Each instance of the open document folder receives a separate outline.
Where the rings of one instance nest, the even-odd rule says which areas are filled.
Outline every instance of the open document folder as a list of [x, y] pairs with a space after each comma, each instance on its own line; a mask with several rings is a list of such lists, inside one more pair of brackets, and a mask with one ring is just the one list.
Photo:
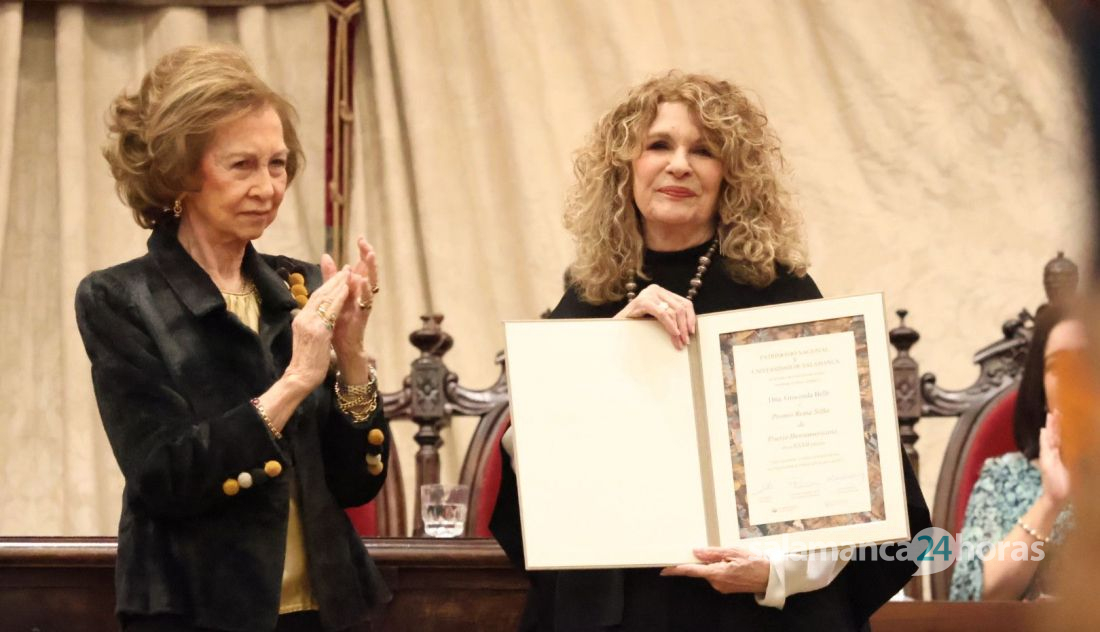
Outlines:
[[735, 546], [758, 551], [796, 551], [909, 539], [899, 437], [881, 294], [836, 298], [701, 315], [689, 348], [677, 352], [662, 327], [653, 320], [548, 320], [504, 323], [523, 537], [528, 569], [662, 566], [695, 561], [691, 550], [703, 546]]

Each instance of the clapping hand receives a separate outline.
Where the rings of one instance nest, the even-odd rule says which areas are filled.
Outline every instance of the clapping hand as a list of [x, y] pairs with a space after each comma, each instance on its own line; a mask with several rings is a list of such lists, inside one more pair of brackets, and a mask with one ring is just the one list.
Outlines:
[[[353, 265], [348, 267], [348, 275], [347, 280], [348, 296], [336, 318], [332, 341], [333, 346], [339, 358], [342, 354], [356, 354], [362, 351], [363, 337], [373, 306], [375, 295], [379, 290], [376, 256], [372, 247], [363, 237], [359, 237], [357, 244], [359, 252], [359, 260]], [[329, 255], [322, 256], [321, 265], [323, 277], [327, 281], [337, 274], [337, 265]]]
[[292, 358], [287, 372], [301, 377], [310, 390], [322, 381], [329, 368], [330, 351], [335, 315], [341, 312], [347, 302], [349, 292], [346, 280], [350, 272], [346, 269], [330, 275], [324, 284], [314, 291], [305, 305], [295, 317], [292, 324], [293, 332], [293, 343]]

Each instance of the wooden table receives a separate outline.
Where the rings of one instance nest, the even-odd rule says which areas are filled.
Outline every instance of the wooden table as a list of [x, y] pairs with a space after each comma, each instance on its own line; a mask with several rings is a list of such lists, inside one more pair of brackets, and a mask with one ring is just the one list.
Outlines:
[[[381, 629], [390, 632], [479, 632], [514, 631], [528, 586], [522, 574], [511, 568], [496, 543], [489, 540], [402, 539], [367, 539], [367, 548], [382, 570], [395, 596]], [[115, 538], [0, 538], [0, 628], [5, 632], [105, 632], [118, 630], [113, 613]], [[1051, 605], [1013, 602], [969, 603], [935, 602], [890, 602], [871, 619], [875, 632], [937, 632], [985, 630], [1005, 631], [1042, 630]]]

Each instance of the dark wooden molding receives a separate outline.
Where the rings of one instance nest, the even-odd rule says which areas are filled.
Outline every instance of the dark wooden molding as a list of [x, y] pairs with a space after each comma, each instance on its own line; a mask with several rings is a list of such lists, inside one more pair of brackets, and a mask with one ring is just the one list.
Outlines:
[[[424, 567], [446, 567], [458, 564], [465, 567], [511, 569], [511, 565], [495, 540], [483, 538], [457, 539], [407, 538], [363, 538], [364, 543], [371, 556], [378, 565], [401, 564], [414, 564]], [[117, 551], [117, 538], [108, 536], [84, 537], [9, 537], [0, 537], [0, 568], [114, 568]]]
[[391, 539], [365, 539], [365, 544], [373, 559], [379, 564], [416, 564], [423, 567], [449, 567], [457, 564], [465, 567], [507, 569], [511, 570], [512, 566], [495, 540], [482, 538], [470, 539], [396, 538]]
[[[368, 550], [380, 568], [394, 596], [382, 619], [373, 626], [361, 626], [352, 632], [511, 632], [517, 628], [529, 585], [523, 572], [512, 567], [499, 547], [491, 540], [436, 540], [423, 538], [365, 539]], [[0, 604], [5, 630], [80, 630], [84, 632], [116, 632], [119, 626], [113, 614], [114, 602], [113, 570], [115, 555], [115, 538], [26, 538], [0, 537]], [[875, 632], [913, 632], [994, 629], [1007, 632], [1040, 629], [1051, 622], [1056, 604], [1036, 602], [890, 602], [872, 617], [871, 624]]]
[[50, 568], [59, 567], [114, 568], [117, 549], [117, 539], [113, 537], [0, 537], [0, 567]]

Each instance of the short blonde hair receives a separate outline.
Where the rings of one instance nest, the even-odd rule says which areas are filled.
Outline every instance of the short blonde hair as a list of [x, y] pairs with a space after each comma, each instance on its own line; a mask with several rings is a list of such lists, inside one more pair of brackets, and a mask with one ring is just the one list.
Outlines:
[[642, 149], [641, 145], [661, 103], [674, 102], [686, 104], [703, 130], [705, 142], [723, 164], [723, 182], [718, 200], [718, 234], [721, 254], [728, 260], [728, 271], [735, 280], [762, 288], [775, 280], [777, 262], [799, 277], [806, 273], [807, 264], [800, 213], [791, 207], [788, 193], [779, 179], [784, 167], [777, 137], [767, 125], [767, 117], [736, 85], [707, 76], [673, 71], [632, 89], [624, 100], [599, 119], [587, 143], [576, 154], [574, 164], [575, 183], [566, 202], [565, 224], [577, 244], [577, 257], [570, 269], [570, 278], [585, 301], [599, 304], [624, 298], [625, 284], [641, 273], [644, 247], [641, 221], [633, 199], [631, 165]]
[[197, 179], [201, 158], [214, 131], [222, 124], [268, 106], [274, 108], [282, 122], [284, 141], [289, 151], [286, 168], [289, 183], [305, 162], [294, 123], [296, 116], [293, 106], [258, 77], [244, 53], [235, 47], [223, 45], [182, 46], [163, 56], [145, 76], [138, 91], [134, 94], [122, 93], [114, 100], [108, 114], [109, 138], [103, 152], [115, 179], [118, 195], [132, 210], [135, 221], [144, 228], [151, 228], [185, 191], [198, 191], [202, 184]]

